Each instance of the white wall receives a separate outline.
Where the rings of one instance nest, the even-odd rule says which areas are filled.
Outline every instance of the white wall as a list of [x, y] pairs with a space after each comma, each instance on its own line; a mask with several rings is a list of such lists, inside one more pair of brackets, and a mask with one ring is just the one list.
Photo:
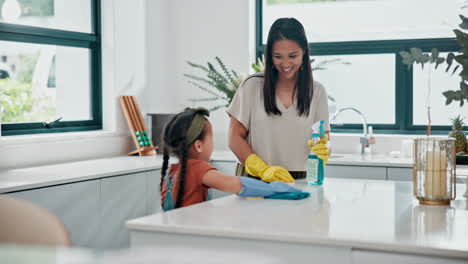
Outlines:
[[[254, 0], [195, 0], [138, 0], [134, 1], [120, 0], [102, 0], [103, 107], [104, 130], [90, 132], [0, 137], [0, 169], [32, 166], [120, 155], [124, 155], [133, 148], [130, 140], [128, 128], [118, 102], [118, 95], [136, 95], [143, 113], [163, 113], [181, 111], [184, 107], [191, 106], [187, 99], [199, 97], [200, 90], [188, 86], [182, 74], [191, 70], [185, 63], [186, 60], [203, 63], [217, 56], [221, 57], [228, 66], [240, 72], [247, 73], [254, 54], [254, 45], [248, 38], [252, 34]], [[221, 110], [214, 113], [210, 119], [214, 122], [216, 146], [220, 149], [227, 149], [227, 115]]]
[[[148, 74], [149, 86], [145, 94], [144, 108], [146, 112], [159, 113], [178, 112], [189, 106], [204, 106], [187, 101], [191, 98], [202, 98], [205, 94], [199, 89], [187, 83], [184, 73], [199, 73], [187, 65], [186, 61], [204, 64], [208, 61], [214, 62], [214, 57], [219, 56], [228, 67], [246, 75], [250, 72], [250, 65], [254, 60], [254, 51], [255, 51], [253, 30], [255, 23], [253, 14], [254, 8], [254, 1], [250, 0], [175, 0], [148, 1], [148, 26], [147, 30], [148, 50]], [[227, 138], [228, 118], [224, 108], [211, 113], [210, 119], [213, 124], [215, 145], [217, 150], [227, 150]]]

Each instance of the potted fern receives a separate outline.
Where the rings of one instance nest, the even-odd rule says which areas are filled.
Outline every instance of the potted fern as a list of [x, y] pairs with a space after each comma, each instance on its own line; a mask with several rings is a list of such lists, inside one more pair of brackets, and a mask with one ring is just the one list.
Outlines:
[[191, 74], [185, 74], [183, 75], [189, 79], [189, 83], [202, 90], [208, 94], [208, 97], [197, 99], [189, 99], [193, 102], [213, 102], [217, 104], [209, 109], [210, 112], [224, 107], [228, 107], [232, 100], [237, 89], [244, 79], [244, 77], [233, 70], [229, 70], [221, 59], [216, 55], [215, 60], [220, 69], [218, 69], [209, 61], [206, 66], [187, 61], [188, 64], [192, 67], [200, 70], [206, 74], [206, 76], [202, 77]]

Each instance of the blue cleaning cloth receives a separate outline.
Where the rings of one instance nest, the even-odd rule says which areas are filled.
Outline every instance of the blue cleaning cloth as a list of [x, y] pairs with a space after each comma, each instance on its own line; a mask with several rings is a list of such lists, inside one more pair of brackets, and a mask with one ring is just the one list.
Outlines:
[[[293, 199], [293, 197], [301, 197], [297, 195], [302, 192], [301, 190], [283, 182], [277, 182], [279, 181], [268, 183], [258, 180], [253, 179], [246, 177], [239, 177], [242, 185], [242, 190], [238, 195], [242, 197], [272, 197], [272, 199]], [[283, 196], [273, 196], [275, 195], [279, 195], [283, 193]], [[293, 195], [286, 196], [285, 195], [289, 194], [297, 194]], [[273, 198], [275, 197], [285, 197], [283, 198]], [[297, 199], [303, 199], [301, 198], [294, 198]]]
[[263, 198], [268, 199], [282, 199], [293, 200], [297, 200], [304, 199], [310, 196], [310, 193], [308, 192], [293, 192], [289, 193], [282, 193], [274, 194]]

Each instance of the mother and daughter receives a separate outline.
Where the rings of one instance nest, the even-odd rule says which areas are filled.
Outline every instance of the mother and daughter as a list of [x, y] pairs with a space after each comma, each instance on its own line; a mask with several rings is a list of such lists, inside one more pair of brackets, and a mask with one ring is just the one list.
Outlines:
[[[165, 211], [202, 202], [209, 199], [209, 188], [237, 194], [242, 197], [260, 197], [280, 199], [302, 199], [310, 195], [290, 185], [296, 179], [305, 178], [304, 166], [310, 148], [326, 163], [329, 151], [326, 144], [329, 132], [327, 93], [321, 84], [313, 80], [308, 45], [304, 29], [300, 22], [293, 18], [282, 18], [274, 21], [269, 33], [265, 51], [265, 72], [250, 75], [239, 87], [227, 111], [230, 118], [229, 137], [229, 146], [241, 164], [238, 164], [236, 174], [244, 177], [228, 176], [218, 171], [209, 163], [213, 149], [213, 132], [211, 124], [208, 120], [209, 112], [204, 108], [188, 109], [175, 115], [165, 127], [162, 138], [162, 143], [164, 147], [162, 172], [160, 185], [161, 191], [161, 205]], [[320, 143], [313, 146], [307, 144], [310, 134], [310, 126], [320, 120], [324, 120], [326, 136]], [[170, 155], [177, 157], [178, 163], [169, 166]]]

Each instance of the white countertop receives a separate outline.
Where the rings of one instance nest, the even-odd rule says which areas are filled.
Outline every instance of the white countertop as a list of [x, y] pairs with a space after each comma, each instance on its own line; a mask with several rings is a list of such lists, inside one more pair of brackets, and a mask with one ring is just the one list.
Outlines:
[[356, 249], [376, 250], [464, 258], [468, 258], [468, 202], [461, 194], [466, 190], [464, 185], [457, 185], [458, 200], [452, 201], [451, 207], [419, 205], [412, 195], [412, 184], [408, 182], [379, 181], [340, 179], [326, 179], [323, 187], [309, 186], [304, 182], [297, 181], [295, 186], [312, 193], [308, 199], [295, 201], [291, 200], [246, 199], [233, 195], [184, 208], [127, 221], [127, 227], [132, 231], [139, 231], [189, 234], [193, 235], [216, 236], [244, 239], [264, 240], [284, 242], [309, 243], [328, 246], [349, 247]]
[[34, 167], [21, 169], [5, 170], [0, 171], [0, 193], [4, 193], [21, 190], [81, 181], [145, 171], [157, 169], [161, 168], [162, 160], [162, 156], [146, 156], [142, 157], [134, 156], [123, 156], [101, 159], [82, 161]]
[[371, 166], [394, 167], [402, 167], [411, 168], [413, 164], [413, 158], [406, 158], [392, 157], [386, 154], [367, 154], [363, 155], [357, 154], [338, 154], [332, 153], [329, 159], [328, 164], [333, 165], [343, 165], [366, 166]]
[[[155, 156], [123, 156], [58, 164], [19, 169], [5, 170], [0, 170], [0, 193], [4, 193], [61, 184], [101, 178], [158, 169], [161, 169], [162, 159], [162, 155]], [[393, 167], [412, 167], [411, 159], [390, 158], [384, 155], [363, 156], [352, 154], [332, 154], [329, 160], [330, 165], [380, 166]], [[213, 152], [212, 161], [218, 161], [235, 162], [237, 160], [233, 153], [228, 151]], [[468, 166], [459, 166], [457, 169], [457, 175], [464, 175], [468, 176]]]

